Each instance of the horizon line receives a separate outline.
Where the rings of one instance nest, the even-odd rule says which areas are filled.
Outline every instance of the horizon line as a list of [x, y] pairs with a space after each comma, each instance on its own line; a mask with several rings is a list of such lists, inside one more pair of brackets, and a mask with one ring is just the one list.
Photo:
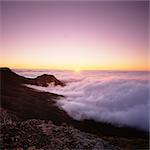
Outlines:
[[[150, 69], [146, 70], [147, 69], [140, 69], [142, 70], [136, 69], [138, 70], [134, 69], [79, 69], [79, 72], [84, 71], [130, 71], [128, 72], [132, 71], [133, 73], [133, 71], [138, 72], [143, 72], [141, 71], [146, 72], [150, 72]], [[51, 70], [66, 71], [77, 71], [74, 69], [59, 69], [55, 68], [57, 69], [51, 68], [24, 68], [12, 67], [0, 66], [0, 68], [8, 68], [14, 70]]]

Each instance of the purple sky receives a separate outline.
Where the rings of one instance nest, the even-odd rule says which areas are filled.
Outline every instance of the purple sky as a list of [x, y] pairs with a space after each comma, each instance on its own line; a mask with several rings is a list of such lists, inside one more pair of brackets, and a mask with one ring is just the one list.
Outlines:
[[148, 67], [147, 60], [148, 62], [148, 2], [104, 2], [100, 1], [98, 2], [1, 2], [2, 14], [1, 18], [2, 26], [2, 58], [0, 62], [0, 66], [6, 66], [16, 68], [38, 68], [61, 69], [136, 69], [138, 70], [143, 69], [147, 69]]

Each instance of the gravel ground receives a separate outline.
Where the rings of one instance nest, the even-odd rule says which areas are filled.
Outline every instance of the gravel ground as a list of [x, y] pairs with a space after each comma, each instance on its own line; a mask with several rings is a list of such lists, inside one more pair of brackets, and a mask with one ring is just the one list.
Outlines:
[[0, 149], [17, 149], [24, 150], [22, 149], [35, 150], [33, 149], [45, 150], [49, 149], [56, 150], [54, 149], [60, 150], [64, 149], [65, 150], [80, 150], [84, 149], [89, 150], [109, 150], [107, 149], [115, 150], [119, 150], [120, 148], [114, 146], [109, 144], [109, 143], [94, 135], [87, 133], [79, 131], [79, 130], [65, 124], [63, 124], [59, 126], [54, 125], [51, 121], [46, 121], [34, 119], [30, 120], [21, 122], [3, 123], [1, 125], [1, 138], [0, 136], [1, 145]]

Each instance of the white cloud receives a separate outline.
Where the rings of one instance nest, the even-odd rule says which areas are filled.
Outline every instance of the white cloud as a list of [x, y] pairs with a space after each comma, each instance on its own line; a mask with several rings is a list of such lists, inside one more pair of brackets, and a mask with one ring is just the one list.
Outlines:
[[75, 74], [72, 72], [59, 72], [58, 78], [67, 82], [67, 86], [63, 87], [58, 86], [54, 87], [46, 87], [48, 88], [43, 87], [29, 86], [41, 90], [52, 92], [66, 96], [66, 97], [61, 100], [57, 101], [58, 106], [64, 109], [68, 114], [74, 118], [79, 120], [86, 119], [93, 119], [97, 121], [102, 121], [111, 123], [115, 125], [126, 125], [135, 127], [147, 130], [149, 129], [149, 118], [148, 114], [149, 106], [149, 91], [148, 74], [143, 72], [142, 73], [138, 72], [84, 72], [80, 74]]

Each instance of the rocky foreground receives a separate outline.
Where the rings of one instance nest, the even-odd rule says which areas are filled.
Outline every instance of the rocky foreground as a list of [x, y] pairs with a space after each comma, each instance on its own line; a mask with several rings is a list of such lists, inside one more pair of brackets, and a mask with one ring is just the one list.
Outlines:
[[22, 149], [34, 150], [38, 149], [43, 150], [50, 150], [48, 149], [56, 150], [54, 149], [61, 150], [83, 149], [85, 149], [108, 150], [108, 149], [115, 150], [119, 150], [120, 148], [112, 145], [98, 137], [94, 135], [79, 131], [71, 126], [69, 126], [64, 123], [62, 125], [58, 126], [55, 125], [50, 121], [41, 120], [35, 119], [24, 121], [14, 121], [11, 117], [5, 110], [1, 110], [3, 115], [3, 117], [1, 114], [1, 132], [0, 143], [1, 141], [0, 149], [15, 149], [24, 150]]

